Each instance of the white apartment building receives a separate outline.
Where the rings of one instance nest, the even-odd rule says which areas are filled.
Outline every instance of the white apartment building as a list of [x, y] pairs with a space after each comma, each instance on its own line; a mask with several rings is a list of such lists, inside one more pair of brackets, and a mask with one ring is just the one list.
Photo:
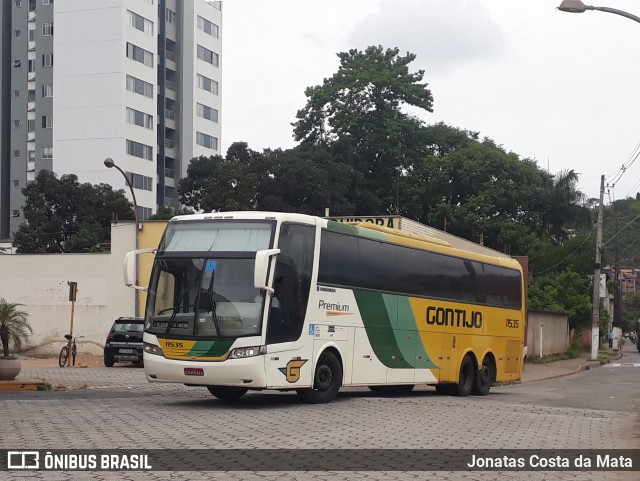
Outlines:
[[10, 114], [3, 108], [1, 118], [0, 150], [10, 153], [0, 172], [0, 238], [14, 232], [22, 221], [21, 208], [24, 200], [20, 191], [42, 169], [50, 169], [60, 175], [74, 172], [82, 182], [111, 184], [115, 189], [125, 189], [126, 195], [131, 199], [125, 179], [117, 169], [107, 169], [103, 161], [109, 157], [127, 174], [135, 190], [140, 219], [146, 219], [160, 206], [178, 207], [177, 183], [186, 173], [190, 158], [219, 154], [220, 124], [221, 36], [222, 2], [201, 0], [40, 0], [12, 0], [0, 10], [0, 34], [2, 38], [2, 69], [10, 69], [10, 83], [5, 71], [0, 86], [4, 98], [10, 97]]

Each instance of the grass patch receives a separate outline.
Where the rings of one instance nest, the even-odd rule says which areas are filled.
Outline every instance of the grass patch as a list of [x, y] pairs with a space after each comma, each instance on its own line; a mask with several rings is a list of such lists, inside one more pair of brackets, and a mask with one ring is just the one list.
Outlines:
[[51, 391], [53, 390], [53, 386], [51, 384], [47, 383], [38, 383], [36, 387], [37, 391]]

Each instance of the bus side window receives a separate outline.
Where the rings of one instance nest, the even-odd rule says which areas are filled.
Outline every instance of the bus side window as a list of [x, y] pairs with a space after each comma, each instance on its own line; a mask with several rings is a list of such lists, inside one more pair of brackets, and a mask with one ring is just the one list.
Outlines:
[[305, 225], [284, 223], [281, 228], [279, 243], [280, 253], [277, 258], [276, 267], [274, 274], [274, 296], [278, 299], [279, 307], [271, 304], [267, 332], [267, 344], [297, 340], [301, 335], [308, 303], [315, 241], [315, 227]]

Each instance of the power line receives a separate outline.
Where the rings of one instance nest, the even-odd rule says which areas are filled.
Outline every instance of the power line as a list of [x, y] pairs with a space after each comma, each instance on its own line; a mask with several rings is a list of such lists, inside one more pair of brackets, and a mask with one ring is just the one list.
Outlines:
[[596, 228], [595, 225], [590, 232], [586, 235], [582, 243], [570, 254], [561, 261], [554, 265], [542, 271], [531, 273], [532, 276], [542, 274], [551, 270], [557, 267], [565, 262], [577, 252], [578, 252], [589, 238]]

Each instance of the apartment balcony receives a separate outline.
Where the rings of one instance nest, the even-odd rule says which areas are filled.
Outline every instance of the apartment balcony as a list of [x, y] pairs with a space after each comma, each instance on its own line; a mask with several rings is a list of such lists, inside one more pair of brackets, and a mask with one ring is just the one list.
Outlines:
[[175, 100], [176, 98], [176, 86], [175, 82], [170, 80], [166, 80], [165, 83], [165, 96], [170, 99]]
[[165, 177], [164, 182], [165, 180], [165, 187], [169, 187], [174, 188], [176, 187], [176, 182], [174, 177]]
[[173, 71], [177, 71], [177, 67], [176, 54], [173, 52], [166, 50], [165, 53], [166, 68], [167, 68]]
[[176, 123], [175, 120], [175, 113], [173, 110], [169, 109], [165, 109], [165, 126], [175, 130]]
[[173, 140], [169, 139], [165, 139], [164, 141], [165, 151], [165, 156], [167, 156], [175, 158], [175, 143]]
[[30, 11], [28, 14], [28, 21], [35, 21], [36, 19], [36, 12], [34, 11]]

